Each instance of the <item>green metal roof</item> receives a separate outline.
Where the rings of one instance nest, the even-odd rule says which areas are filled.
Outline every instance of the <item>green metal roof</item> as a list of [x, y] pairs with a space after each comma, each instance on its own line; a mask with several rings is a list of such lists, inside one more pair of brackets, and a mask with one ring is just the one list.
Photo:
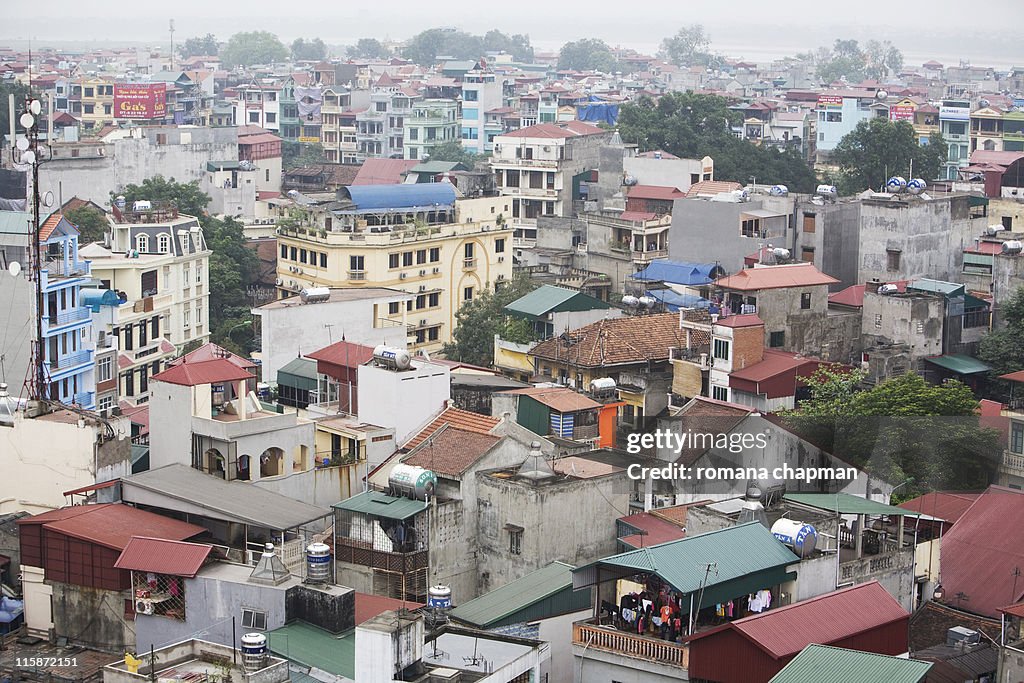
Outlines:
[[[693, 593], [705, 586], [703, 599], [705, 605], [723, 601], [786, 581], [791, 577], [784, 569], [789, 565], [798, 563], [799, 559], [758, 522], [752, 522], [644, 548], [612, 556], [573, 571], [574, 587], [578, 589], [602, 581], [637, 573], [653, 573], [682, 593]], [[707, 573], [708, 564], [714, 564], [714, 571]]]
[[532, 318], [540, 318], [552, 312], [571, 311], [584, 311], [598, 309], [610, 309], [611, 305], [584, 293], [560, 287], [549, 285], [543, 285], [505, 306], [504, 310], [510, 314]]
[[778, 673], [769, 683], [818, 683], [825, 681], [832, 683], [917, 683], [923, 680], [933, 663], [897, 657], [815, 644], [809, 645]]
[[928, 278], [921, 278], [910, 282], [907, 286], [907, 290], [912, 290], [937, 293], [947, 296], [964, 292], [964, 285], [945, 281], [936, 280]]
[[236, 160], [227, 160], [223, 161], [207, 161], [207, 170], [211, 172], [222, 170], [236, 170], [240, 168], [240, 161]]
[[427, 506], [425, 501], [402, 497], [391, 496], [375, 491], [366, 491], [344, 501], [334, 504], [334, 508], [362, 514], [396, 520], [405, 520], [425, 510]]
[[453, 619], [479, 628], [487, 629], [510, 624], [536, 620], [587, 609], [590, 605], [591, 591], [572, 591], [572, 566], [561, 562], [554, 562], [508, 584], [458, 606], [450, 612]]
[[295, 621], [268, 633], [270, 650], [274, 654], [299, 664], [351, 679], [355, 677], [354, 667], [355, 631], [351, 630], [340, 637], [302, 621]]
[[302, 389], [312, 391], [317, 389], [318, 382], [317, 377], [317, 362], [308, 358], [298, 357], [278, 369], [277, 383]]
[[789, 501], [830, 512], [842, 514], [859, 514], [919, 517], [919, 512], [877, 502], [864, 498], [844, 493], [829, 494], [823, 493], [786, 493], [784, 498]]
[[958, 374], [972, 374], [988, 372], [992, 370], [992, 368], [979, 360], [963, 354], [948, 354], [943, 356], [927, 357], [924, 360], [939, 366]]
[[0, 211], [0, 234], [28, 235], [30, 231], [31, 214], [27, 212], [17, 211]]

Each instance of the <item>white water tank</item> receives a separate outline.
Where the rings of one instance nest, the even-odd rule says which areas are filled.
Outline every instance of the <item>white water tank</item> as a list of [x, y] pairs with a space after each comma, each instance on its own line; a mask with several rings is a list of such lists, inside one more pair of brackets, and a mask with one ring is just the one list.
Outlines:
[[907, 182], [906, 189], [907, 192], [913, 195], [919, 195], [927, 189], [927, 182], [920, 178], [912, 178]]
[[323, 543], [312, 543], [306, 547], [307, 578], [308, 583], [327, 583], [330, 579], [330, 570], [331, 554], [330, 547]]
[[381, 344], [374, 348], [373, 357], [377, 364], [395, 370], [408, 370], [411, 366], [411, 356], [406, 350]]
[[641, 307], [648, 309], [652, 308], [656, 305], [657, 301], [655, 298], [647, 296], [643, 296], [639, 298], [638, 302]]
[[591, 393], [596, 394], [609, 393], [615, 390], [617, 386], [616, 380], [608, 377], [595, 379], [590, 382], [590, 389]]
[[243, 656], [243, 665], [246, 671], [251, 673], [262, 669], [266, 667], [268, 655], [267, 638], [263, 633], [249, 633], [243, 635], [241, 639], [241, 648]]
[[776, 260], [785, 260], [790, 259], [791, 253], [788, 249], [782, 248], [774, 248], [770, 251]]
[[447, 623], [449, 619], [448, 615], [451, 608], [452, 601], [451, 600], [452, 592], [450, 587], [445, 585], [435, 585], [428, 588], [427, 606], [433, 624]]
[[637, 297], [630, 295], [624, 295], [621, 300], [622, 305], [627, 308], [636, 308], [639, 304], [639, 300]]
[[814, 552], [816, 545], [817, 532], [813, 526], [794, 520], [782, 518], [776, 521], [771, 528], [771, 532], [778, 540], [792, 549], [799, 557], [807, 557]]
[[773, 185], [768, 192], [772, 196], [788, 196], [789, 191], [787, 186], [783, 185]]
[[330, 289], [326, 287], [315, 287], [311, 288], [305, 288], [300, 291], [300, 300], [304, 303], [317, 303], [327, 301], [330, 299]]
[[437, 478], [435, 473], [422, 467], [399, 463], [393, 467], [389, 476], [389, 487], [402, 494], [421, 500], [432, 497], [437, 484]]
[[1009, 240], [1002, 243], [1002, 254], [1020, 254], [1024, 246], [1021, 240]]
[[878, 289], [876, 293], [883, 295], [889, 295], [897, 293], [899, 290], [898, 285], [889, 283], [881, 285]]
[[148, 211], [152, 209], [152, 205], [151, 201], [147, 200], [136, 200], [133, 204], [133, 211]]
[[837, 197], [838, 193], [836, 186], [832, 185], [826, 185], [822, 184], [817, 186], [816, 190], [816, 194], [822, 197], [834, 199]]

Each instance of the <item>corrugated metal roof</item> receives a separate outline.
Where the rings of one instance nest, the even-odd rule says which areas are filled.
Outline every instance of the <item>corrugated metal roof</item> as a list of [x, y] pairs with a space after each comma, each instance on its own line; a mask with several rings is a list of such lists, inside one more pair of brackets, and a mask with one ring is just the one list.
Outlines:
[[512, 582], [460, 605], [451, 611], [452, 619], [477, 627], [486, 629], [534, 604], [572, 587], [572, 574], [573, 566], [562, 562], [554, 562]]
[[[581, 588], [592, 584], [596, 568], [653, 573], [682, 593], [688, 593], [700, 590], [701, 586], [711, 587], [767, 570], [783, 567], [798, 562], [798, 558], [758, 522], [744, 524], [628, 552], [608, 557], [574, 571], [574, 588]], [[711, 562], [717, 565], [717, 576], [706, 576], [705, 566]]]
[[[836, 591], [731, 622], [728, 626], [740, 633], [776, 659], [795, 654], [811, 643], [832, 643], [908, 617], [909, 613], [876, 581], [871, 582]], [[701, 638], [703, 634], [698, 634], [695, 639]]]
[[130, 540], [115, 563], [115, 568], [137, 571], [151, 572], [191, 578], [195, 576], [203, 565], [212, 550], [210, 545], [136, 536]]
[[850, 494], [842, 493], [833, 494], [819, 493], [787, 493], [784, 497], [789, 501], [830, 512], [842, 514], [859, 514], [919, 517], [921, 513], [895, 506], [888, 505]]
[[967, 492], [930, 492], [898, 505], [905, 509], [919, 512], [925, 515], [951, 523], [955, 523], [974, 502], [980, 494]]
[[610, 304], [581, 292], [551, 285], [543, 285], [505, 306], [507, 312], [520, 314], [537, 318], [556, 311], [567, 310], [579, 311], [611, 308]]
[[425, 510], [427, 506], [426, 502], [410, 498], [392, 496], [375, 491], [367, 491], [335, 504], [334, 508], [362, 514], [396, 520], [405, 520]]
[[224, 382], [246, 380], [251, 379], [253, 375], [239, 367], [226, 358], [217, 358], [212, 360], [193, 362], [186, 362], [169, 368], [151, 377], [150, 381], [160, 381], [183, 386], [194, 386]]
[[[330, 515], [330, 511], [262, 488], [249, 482], [227, 481], [204, 473], [182, 464], [171, 464], [122, 479], [123, 499], [128, 502], [134, 502], [141, 496], [154, 505], [164, 506], [168, 509], [178, 509], [176, 502], [203, 510], [200, 514], [216, 519], [261, 526], [276, 531], [289, 530]], [[166, 500], [153, 503], [154, 498]]]
[[454, 204], [456, 197], [455, 189], [449, 182], [432, 183], [369, 185], [354, 185], [344, 188], [359, 211], [384, 210], [417, 207], [450, 206]]
[[736, 274], [717, 280], [715, 284], [721, 288], [745, 291], [755, 291], [767, 289], [804, 287], [833, 284], [840, 282], [832, 277], [823, 273], [810, 263], [802, 263], [749, 268], [745, 269]]
[[311, 390], [316, 390], [318, 382], [317, 362], [309, 358], [297, 357], [278, 369], [278, 383], [294, 386], [300, 389]]
[[602, 405], [583, 394], [566, 387], [529, 387], [502, 393], [508, 394], [525, 395], [550, 408], [560, 413], [567, 413], [598, 408]]
[[354, 680], [355, 676], [355, 630], [350, 631], [343, 635], [338, 636], [302, 621], [293, 621], [287, 625], [269, 632], [268, 636], [270, 652], [278, 656], [307, 667], [316, 668], [328, 673]]
[[709, 284], [712, 280], [712, 273], [720, 267], [713, 263], [694, 263], [664, 260], [656, 260], [649, 263], [647, 267], [629, 276], [630, 280], [650, 280], [663, 281], [671, 284], [692, 285]]
[[948, 354], [940, 356], [926, 357], [925, 360], [946, 369], [958, 374], [974, 374], [992, 371], [992, 368], [979, 360], [964, 354]]
[[403, 609], [414, 610], [421, 608], [425, 604], [359, 592], [355, 592], [355, 622], [357, 626], [387, 611]]
[[772, 679], [769, 683], [819, 683], [826, 681], [834, 683], [919, 683], [933, 665], [929, 662], [923, 662], [910, 659], [814, 644], [810, 644]]
[[351, 185], [355, 186], [385, 184], [395, 184], [402, 183], [404, 175], [412, 168], [419, 164], [418, 160], [386, 159], [371, 158], [364, 161]]
[[107, 503], [72, 507], [49, 512], [19, 520], [18, 524], [43, 524], [46, 529], [117, 550], [123, 550], [134, 536], [140, 535], [148, 537], [182, 540], [196, 536], [206, 531], [203, 527], [167, 517], [127, 505], [116, 503]]

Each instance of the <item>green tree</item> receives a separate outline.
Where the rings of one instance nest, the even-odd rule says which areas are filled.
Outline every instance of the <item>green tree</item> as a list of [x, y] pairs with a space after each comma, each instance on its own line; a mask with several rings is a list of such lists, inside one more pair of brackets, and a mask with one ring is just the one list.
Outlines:
[[815, 56], [818, 79], [824, 83], [831, 83], [844, 78], [850, 82], [859, 82], [864, 79], [867, 65], [867, 58], [857, 40], [850, 40], [836, 39], [832, 48], [820, 47]]
[[999, 456], [998, 433], [980, 426], [977, 414], [978, 402], [969, 387], [955, 380], [935, 385], [912, 373], [890, 379], [866, 390], [857, 390], [862, 373], [848, 373], [835, 369], [822, 369], [805, 381], [812, 395], [784, 418], [796, 432], [830, 452], [893, 484], [913, 479], [901, 495], [908, 498], [926, 491], [946, 488], [967, 489], [984, 487], [991, 481]]
[[609, 46], [603, 40], [587, 38], [568, 42], [563, 45], [559, 53], [558, 69], [584, 71], [591, 70], [609, 73], [616, 71], [618, 67], [617, 59]]
[[379, 40], [372, 38], [360, 38], [356, 44], [348, 49], [348, 55], [353, 58], [376, 59], [383, 59], [389, 57], [390, 53], [386, 47]]
[[230, 38], [220, 54], [224, 66], [230, 69], [239, 66], [251, 66], [255, 64], [267, 64], [285, 61], [288, 57], [289, 51], [274, 34], [266, 31], [238, 32]]
[[410, 39], [401, 52], [404, 57], [418, 64], [426, 66], [435, 64], [438, 56], [448, 56], [458, 59], [477, 59], [481, 57], [484, 51], [482, 38], [462, 31], [440, 28], [426, 29]]
[[212, 33], [209, 33], [201, 37], [193, 37], [189, 38], [182, 43], [178, 49], [179, 54], [183, 57], [202, 56], [213, 56], [218, 54], [219, 48], [218, 42]]
[[812, 192], [817, 182], [814, 173], [800, 154], [792, 148], [780, 149], [768, 146], [759, 146], [737, 138], [731, 128], [741, 124], [743, 115], [729, 108], [726, 99], [717, 96], [688, 93], [669, 93], [656, 100], [645, 97], [621, 107], [618, 125], [620, 135], [625, 142], [638, 144], [645, 149], [662, 149], [685, 158], [702, 158], [709, 155], [715, 160], [715, 179], [746, 183], [753, 176], [766, 182], [784, 184], [793, 191]]
[[508, 35], [496, 29], [492, 29], [485, 34], [482, 40], [483, 46], [486, 51], [500, 51], [512, 55], [514, 60], [518, 62], [532, 62], [535, 53], [528, 35], [520, 34]]
[[239, 354], [248, 355], [252, 350], [253, 334], [250, 304], [247, 293], [249, 286], [255, 283], [258, 276], [259, 261], [255, 252], [247, 247], [242, 224], [229, 217], [221, 219], [209, 218], [204, 220], [204, 235], [211, 254], [209, 264], [209, 315], [212, 341]]
[[445, 344], [442, 351], [447, 358], [476, 365], [489, 366], [493, 364], [493, 354], [494, 336], [506, 330], [520, 338], [524, 338], [524, 331], [519, 327], [508, 328], [505, 319], [504, 307], [537, 287], [527, 276], [520, 275], [496, 290], [486, 289], [471, 301], [463, 305], [456, 314], [456, 326], [453, 333], [453, 342]]
[[154, 202], [170, 202], [182, 213], [194, 216], [201, 217], [205, 215], [206, 207], [210, 201], [210, 197], [200, 190], [198, 180], [187, 183], [176, 182], [174, 178], [167, 179], [160, 175], [145, 179], [140, 185], [130, 184], [124, 187], [120, 193], [110, 192], [111, 204], [113, 204], [118, 194], [123, 195], [129, 209], [136, 200], [148, 200]]
[[291, 55], [293, 60], [302, 61], [315, 61], [324, 60], [327, 56], [328, 51], [326, 46], [322, 39], [318, 38], [308, 41], [302, 38], [296, 38], [291, 45]]
[[103, 212], [91, 206], [83, 206], [65, 212], [64, 217], [78, 228], [80, 235], [79, 240], [80, 246], [103, 240], [109, 225]]
[[464, 148], [460, 142], [456, 140], [446, 142], [431, 148], [429, 152], [429, 157], [431, 161], [439, 161], [460, 162], [472, 168], [477, 161], [481, 159], [481, 155], [472, 152]]
[[888, 41], [869, 40], [865, 45], [864, 52], [865, 64], [865, 72], [868, 77], [876, 79], [883, 79], [898, 74], [903, 67], [904, 59], [901, 51]]
[[907, 121], [891, 121], [886, 118], [876, 117], [859, 122], [855, 129], [842, 138], [834, 150], [830, 159], [840, 170], [838, 189], [844, 194], [860, 192], [870, 188], [881, 190], [888, 177], [895, 175], [910, 175], [912, 168], [914, 176], [931, 180], [937, 177], [942, 164], [947, 157], [947, 146], [940, 133], [933, 134], [926, 145], [919, 144], [913, 126]]
[[15, 111], [16, 131], [20, 133], [24, 131], [18, 121], [23, 108], [25, 97], [29, 95], [30, 91], [27, 85], [16, 81], [12, 81], [0, 80], [0, 136], [9, 134], [10, 127], [9, 114], [9, 108], [8, 104], [10, 95], [15, 95]]
[[707, 51], [711, 41], [700, 23], [680, 28], [676, 34], [663, 40], [659, 54], [663, 58], [679, 66], [689, 66], [697, 64], [706, 64], [711, 57]]
[[1005, 302], [998, 304], [997, 311], [1000, 326], [982, 338], [979, 349], [978, 357], [993, 368], [992, 374], [996, 377], [1024, 369], [1024, 286], [1014, 291]]
[[282, 163], [285, 171], [306, 166], [314, 166], [327, 163], [324, 149], [321, 143], [300, 143], [296, 141], [284, 141], [282, 147]]

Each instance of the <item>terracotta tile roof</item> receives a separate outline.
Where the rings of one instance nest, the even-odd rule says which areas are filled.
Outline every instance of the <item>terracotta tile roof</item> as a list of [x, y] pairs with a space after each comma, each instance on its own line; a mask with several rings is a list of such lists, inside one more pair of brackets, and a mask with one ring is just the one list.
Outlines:
[[586, 396], [566, 387], [530, 387], [502, 393], [504, 393], [529, 396], [540, 403], [560, 413], [574, 412], [596, 408], [601, 406], [601, 404]]
[[[754, 411], [750, 408], [705, 397], [695, 397], [674, 415], [681, 418], [678, 431], [714, 435], [728, 434]], [[697, 446], [682, 448], [677, 458], [678, 463], [689, 466], [693, 464], [705, 454], [708, 449]]]
[[731, 192], [742, 188], [740, 183], [729, 181], [702, 181], [695, 184], [691, 185], [686, 194], [686, 197], [693, 197], [714, 195], [718, 194]]
[[240, 368], [247, 370], [256, 368], [256, 364], [249, 360], [235, 354], [229, 352], [216, 344], [209, 342], [179, 358], [169, 361], [168, 367], [176, 366], [186, 362], [192, 363], [217, 359], [225, 359]]
[[931, 492], [900, 504], [899, 507], [941, 519], [947, 522], [955, 523], [977, 499], [982, 494], [966, 492]]
[[488, 434], [502, 420], [495, 418], [449, 406], [417, 434], [404, 444], [403, 449], [408, 451], [414, 448], [436, 431], [446, 424], [460, 430], [480, 434]]
[[546, 139], [564, 139], [587, 135], [597, 134], [607, 132], [602, 129], [591, 125], [576, 121], [561, 124], [547, 123], [542, 123], [502, 134], [500, 137]]
[[669, 356], [669, 347], [679, 347], [684, 336], [680, 331], [678, 313], [665, 313], [645, 316], [636, 316], [602, 320], [539, 343], [529, 352], [530, 356], [563, 362], [570, 357], [574, 366], [596, 368], [611, 365], [637, 363], [652, 360], [667, 360]]
[[175, 540], [183, 540], [194, 537], [207, 531], [202, 527], [119, 503], [108, 503], [71, 507], [19, 519], [18, 524], [43, 524], [46, 529], [117, 550], [123, 550], [134, 536], [142, 536]]
[[664, 200], [669, 201], [684, 197], [684, 193], [675, 187], [647, 185], [635, 185], [629, 189], [627, 196], [632, 199], [643, 199]]
[[40, 242], [44, 242], [49, 239], [52, 234], [63, 218], [63, 214], [56, 212], [51, 214], [40, 227], [39, 234], [39, 238]]
[[185, 386], [191, 386], [245, 380], [252, 378], [252, 374], [240, 368], [229, 360], [224, 358], [219, 358], [211, 360], [184, 363], [167, 369], [151, 377], [150, 381], [160, 381]]
[[726, 289], [745, 291], [755, 291], [767, 289], [804, 287], [823, 285], [829, 285], [840, 281], [823, 273], [810, 263], [770, 266], [744, 269], [736, 274], [719, 279], [715, 282], [716, 286]]
[[438, 429], [430, 436], [420, 442], [410, 456], [403, 461], [406, 464], [418, 466], [434, 471], [438, 475], [458, 478], [464, 473], [501, 439], [497, 436], [467, 431], [448, 425]]
[[135, 536], [128, 543], [115, 563], [115, 568], [144, 572], [151, 572], [191, 578], [195, 576], [206, 561], [213, 549], [211, 545], [191, 543], [181, 541]]
[[1024, 516], [1024, 492], [1007, 488], [992, 486], [969, 507], [942, 540], [942, 580], [947, 596], [953, 596], [962, 591], [970, 597], [961, 608], [976, 614], [993, 617], [1001, 606], [1020, 601], [1024, 596], [1024, 582], [1014, 576], [1014, 567], [1024, 567], [1024, 533], [1018, 521]]
[[657, 218], [657, 214], [651, 212], [631, 211], [624, 211], [619, 215], [619, 219], [626, 221], [639, 222], [643, 222]]

